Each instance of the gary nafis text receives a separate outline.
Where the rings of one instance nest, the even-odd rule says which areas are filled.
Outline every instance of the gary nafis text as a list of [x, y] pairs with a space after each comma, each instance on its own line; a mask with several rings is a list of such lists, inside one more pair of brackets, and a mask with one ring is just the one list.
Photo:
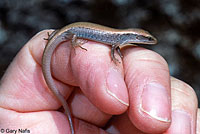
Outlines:
[[4, 134], [2, 133], [9, 134], [21, 134], [30, 133], [30, 130], [26, 128], [27, 129], [15, 129], [5, 128], [7, 129], [1, 128], [0, 133]]

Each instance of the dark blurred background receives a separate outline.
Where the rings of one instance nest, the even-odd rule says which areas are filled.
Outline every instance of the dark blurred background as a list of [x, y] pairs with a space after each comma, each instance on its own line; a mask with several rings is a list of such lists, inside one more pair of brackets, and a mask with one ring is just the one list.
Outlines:
[[152, 33], [158, 40], [159, 44], [160, 45], [149, 47], [164, 57], [169, 65], [171, 75], [190, 84], [195, 90], [200, 99], [200, 0], [164, 0], [160, 1], [154, 0], [50, 0], [0, 0], [0, 76], [2, 76], [9, 64], [20, 49], [28, 40], [38, 32], [42, 30], [51, 28], [56, 29], [77, 21], [87, 21], [96, 23], [117, 28], [128, 28], [132, 27], [142, 28]]

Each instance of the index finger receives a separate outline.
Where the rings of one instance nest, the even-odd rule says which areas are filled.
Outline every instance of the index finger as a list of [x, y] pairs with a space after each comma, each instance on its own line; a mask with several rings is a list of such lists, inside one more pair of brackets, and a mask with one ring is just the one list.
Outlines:
[[171, 120], [171, 100], [170, 77], [167, 63], [162, 57], [153, 51], [142, 48], [137, 47], [133, 49], [125, 49], [124, 54], [124, 60], [125, 80], [127, 84], [129, 92], [130, 103], [129, 112], [129, 117], [135, 126], [144, 132], [151, 133], [159, 133], [163, 132], [170, 126]]
[[[0, 107], [17, 111], [27, 112], [28, 111], [35, 111], [44, 110], [57, 109], [60, 105], [60, 104], [50, 91], [48, 89], [43, 78], [40, 63], [39, 64], [42, 54], [43, 50], [46, 44], [46, 43], [43, 39], [46, 35], [46, 30], [45, 32], [43, 31], [38, 34], [31, 39], [18, 53], [9, 66], [1, 80], [0, 89]], [[70, 92], [72, 91], [72, 87], [66, 85], [56, 80], [55, 81], [58, 87], [64, 96], [69, 96]]]

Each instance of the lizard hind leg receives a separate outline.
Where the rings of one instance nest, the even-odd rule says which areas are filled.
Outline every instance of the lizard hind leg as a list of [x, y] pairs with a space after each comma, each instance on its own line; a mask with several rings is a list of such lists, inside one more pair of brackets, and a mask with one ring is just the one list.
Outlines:
[[80, 45], [83, 45], [85, 43], [87, 43], [87, 40], [81, 39], [77, 39], [76, 35], [73, 35], [72, 38], [71, 43], [73, 47], [73, 48], [77, 47], [77, 46], [86, 51], [88, 50]]
[[120, 50], [119, 45], [114, 44], [113, 46], [112, 44], [111, 51], [111, 56], [112, 60], [116, 63], [114, 64], [121, 63], [115, 56], [115, 49], [121, 58], [123, 57]]
[[43, 39], [48, 41], [52, 39], [52, 37], [60, 30], [55, 30], [51, 33], [47, 32], [48, 37], [47, 38], [43, 38]]

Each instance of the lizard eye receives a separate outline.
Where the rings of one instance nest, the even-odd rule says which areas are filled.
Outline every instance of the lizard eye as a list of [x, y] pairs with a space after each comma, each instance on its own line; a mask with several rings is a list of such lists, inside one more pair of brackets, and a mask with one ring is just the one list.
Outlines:
[[147, 38], [143, 36], [136, 36], [137, 41], [138, 40], [142, 40], [141, 41], [147, 40]]
[[147, 37], [149, 41], [153, 41], [155, 40], [151, 37]]
[[136, 36], [136, 39], [141, 41], [145, 41], [146, 43], [146, 41], [150, 42], [155, 41], [153, 40], [155, 39], [150, 36], [144, 37], [146, 36]]

